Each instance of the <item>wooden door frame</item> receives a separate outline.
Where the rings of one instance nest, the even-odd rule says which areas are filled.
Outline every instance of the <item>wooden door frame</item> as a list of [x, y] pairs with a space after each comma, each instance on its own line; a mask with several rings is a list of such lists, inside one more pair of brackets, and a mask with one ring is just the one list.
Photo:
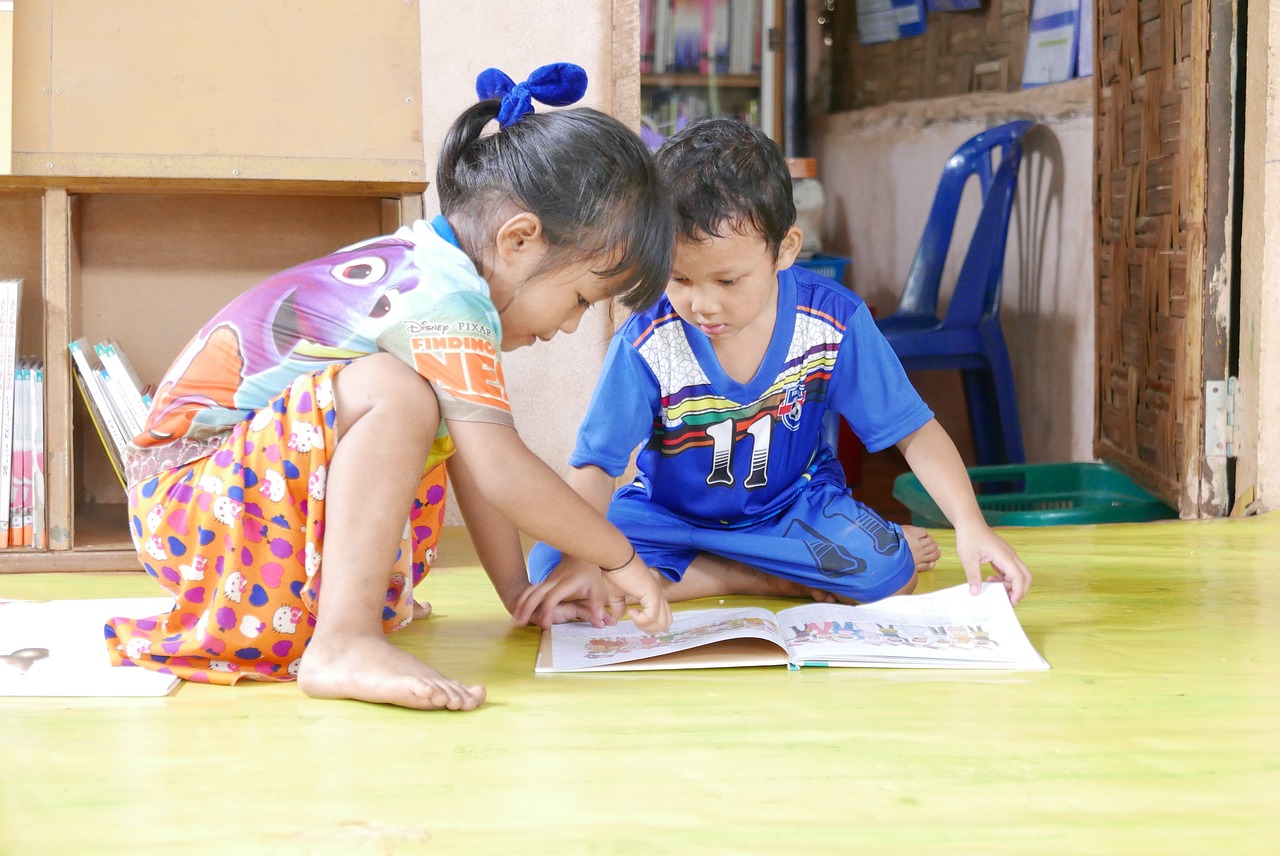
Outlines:
[[1226, 450], [1206, 433], [1209, 393], [1226, 387], [1230, 345], [1232, 292], [1235, 54], [1235, 0], [1193, 0], [1183, 15], [1145, 19], [1136, 6], [1115, 1], [1096, 6], [1095, 30], [1100, 48], [1095, 57], [1096, 234], [1097, 402], [1094, 451], [1187, 517], [1224, 516], [1230, 504]]
[[613, 0], [611, 33], [610, 37], [612, 89], [610, 113], [633, 129], [640, 127], [640, 20], [640, 4], [635, 0]]
[[1240, 267], [1240, 302], [1238, 386], [1240, 398], [1233, 440], [1238, 454], [1233, 515], [1280, 509], [1280, 433], [1274, 421], [1280, 414], [1280, 283], [1280, 186], [1280, 10], [1261, 2], [1248, 4], [1245, 64], [1245, 117]]

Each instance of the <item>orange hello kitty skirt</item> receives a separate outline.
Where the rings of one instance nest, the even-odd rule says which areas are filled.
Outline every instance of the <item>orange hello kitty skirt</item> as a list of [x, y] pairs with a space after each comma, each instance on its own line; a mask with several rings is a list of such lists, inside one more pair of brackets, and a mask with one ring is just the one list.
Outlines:
[[[144, 569], [176, 597], [172, 612], [144, 619], [112, 618], [104, 629], [113, 664], [135, 665], [196, 681], [231, 685], [242, 679], [278, 681], [294, 680], [314, 627], [322, 575], [326, 470], [335, 439], [332, 379], [343, 363], [297, 379], [286, 391], [233, 430], [213, 454], [145, 480], [128, 490], [130, 526]], [[382, 618], [387, 633], [405, 626], [412, 618], [413, 589], [425, 576], [434, 557], [445, 505], [445, 467], [440, 462], [424, 476], [408, 514], [405, 534], [389, 577]]]

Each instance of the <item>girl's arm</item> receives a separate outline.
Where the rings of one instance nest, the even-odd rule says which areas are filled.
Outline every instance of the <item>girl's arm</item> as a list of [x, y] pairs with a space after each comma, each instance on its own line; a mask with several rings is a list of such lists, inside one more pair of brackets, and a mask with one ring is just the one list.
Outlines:
[[[523, 546], [519, 530], [482, 496], [464, 461], [456, 456], [448, 465], [449, 479], [465, 524], [482, 566], [507, 611], [515, 616], [526, 594], [533, 589], [528, 579]], [[606, 619], [605, 600], [602, 591], [587, 600], [566, 598], [547, 608], [546, 624], [578, 620], [588, 621], [597, 626], [603, 626], [612, 619]], [[517, 623], [528, 624], [529, 619], [516, 616]]]
[[[575, 618], [588, 621], [597, 628], [612, 623], [604, 609], [607, 597], [606, 576], [596, 565], [568, 553], [562, 553], [560, 562], [544, 580], [527, 588], [519, 597], [512, 615], [518, 624], [532, 623], [544, 627]], [[589, 465], [572, 468], [566, 478], [567, 484], [602, 515], [606, 515], [616, 480], [600, 467]]]
[[523, 547], [518, 529], [491, 504], [482, 495], [470, 470], [465, 456], [455, 454], [447, 464], [448, 481], [453, 490], [464, 522], [480, 562], [502, 602], [509, 612], [513, 612], [519, 596], [528, 586]]
[[1014, 550], [989, 527], [979, 507], [965, 466], [952, 440], [935, 418], [896, 444], [913, 472], [955, 530], [957, 553], [972, 592], [978, 593], [982, 581], [981, 565], [990, 563], [995, 572], [987, 581], [1003, 583], [1015, 605], [1026, 595], [1032, 580], [1030, 572]]
[[[465, 490], [474, 485], [474, 494], [482, 498], [489, 508], [477, 507], [483, 517], [495, 512], [518, 529], [564, 552], [603, 568], [617, 568], [605, 575], [610, 612], [620, 619], [626, 612], [626, 595], [630, 595], [639, 602], [640, 611], [632, 616], [638, 626], [647, 631], [667, 629], [672, 615], [658, 583], [623, 534], [525, 446], [512, 427], [491, 423], [454, 421], [448, 426], [456, 448], [455, 470], [461, 469]], [[487, 556], [500, 563], [494, 567], [502, 586], [508, 581], [512, 543], [509, 535], [499, 535], [496, 544], [476, 547], [483, 560]]]

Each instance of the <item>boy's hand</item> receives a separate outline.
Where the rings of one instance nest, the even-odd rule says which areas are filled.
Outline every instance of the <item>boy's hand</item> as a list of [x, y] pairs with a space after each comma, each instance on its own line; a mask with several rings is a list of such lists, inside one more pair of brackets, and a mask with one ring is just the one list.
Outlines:
[[1028, 592], [1032, 581], [1031, 573], [1010, 545], [984, 523], [956, 529], [956, 549], [972, 593], [976, 594], [981, 590], [983, 564], [990, 564], [994, 572], [986, 581], [1002, 583], [1015, 607]]
[[583, 561], [568, 556], [541, 582], [528, 587], [518, 598], [512, 614], [513, 622], [520, 625], [532, 623], [545, 629], [554, 624], [577, 620], [587, 621], [597, 628], [616, 624], [616, 619], [605, 608], [607, 592], [600, 569]]

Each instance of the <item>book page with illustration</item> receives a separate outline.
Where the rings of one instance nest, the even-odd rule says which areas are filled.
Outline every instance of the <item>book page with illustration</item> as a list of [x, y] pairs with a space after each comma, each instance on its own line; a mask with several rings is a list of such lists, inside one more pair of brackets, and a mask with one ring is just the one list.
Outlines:
[[1048, 668], [1026, 637], [1001, 584], [987, 583], [975, 598], [964, 585], [920, 595], [901, 595], [858, 607], [819, 603], [807, 604], [778, 612], [778, 617], [793, 664], [802, 665], [922, 667], [993, 668]]
[[987, 583], [976, 597], [963, 585], [921, 595], [898, 596], [863, 605], [809, 603], [774, 612], [760, 607], [732, 607], [675, 611], [671, 628], [655, 635], [639, 631], [630, 620], [599, 629], [581, 622], [556, 625], [543, 633], [535, 672], [683, 669], [770, 665], [905, 668], [1047, 669], [1048, 665], [1026, 638], [1002, 585]]
[[[675, 611], [670, 629], [661, 633], [649, 634], [637, 629], [632, 621], [619, 622], [617, 626], [596, 628], [582, 621], [557, 625], [544, 633], [536, 671], [595, 671], [717, 667], [740, 665], [786, 665], [789, 660], [777, 617], [767, 609], [756, 607], [737, 607], [716, 609]], [[677, 664], [670, 661], [669, 655], [682, 655]]]

